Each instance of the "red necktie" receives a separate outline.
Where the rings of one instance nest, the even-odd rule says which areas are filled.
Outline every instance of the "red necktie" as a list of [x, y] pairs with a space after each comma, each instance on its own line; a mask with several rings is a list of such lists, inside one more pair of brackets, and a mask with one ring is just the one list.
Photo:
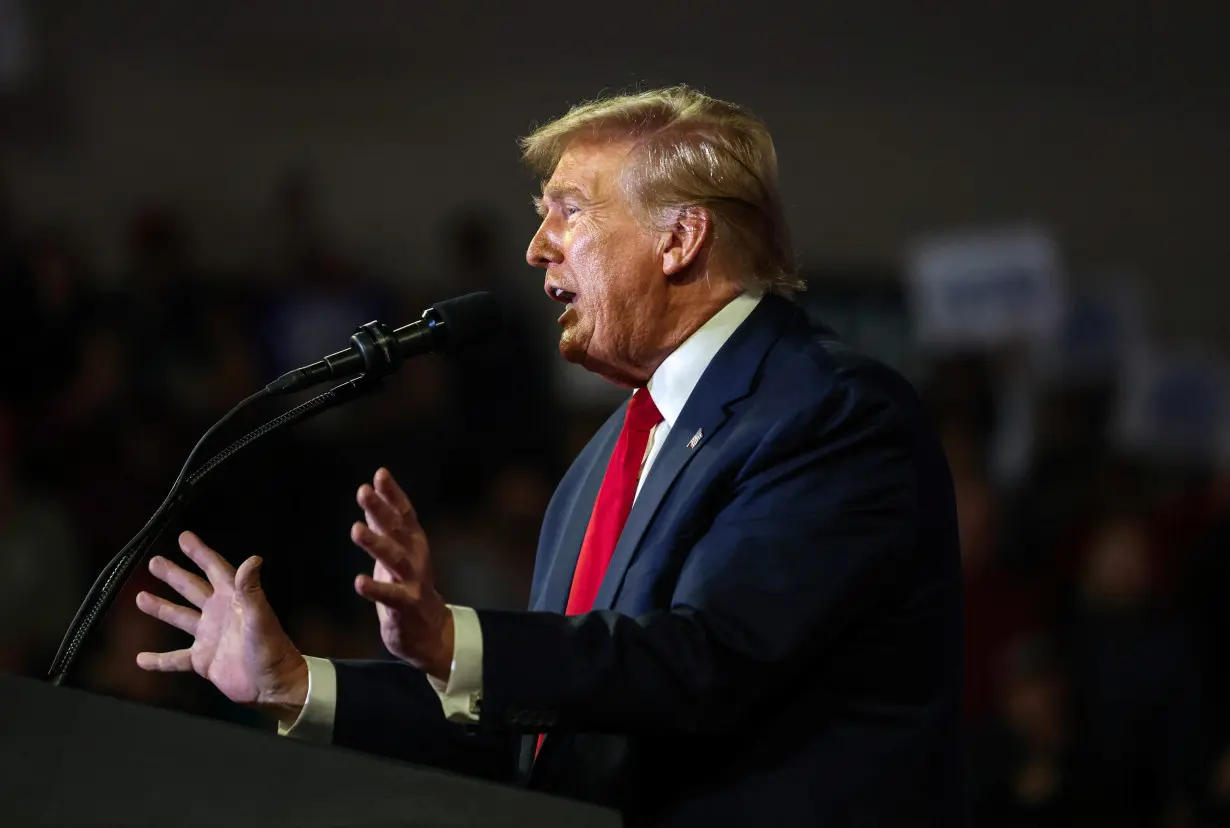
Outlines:
[[[655, 405], [647, 389], [642, 388], [633, 395], [628, 405], [623, 426], [604, 476], [581, 547], [566, 609], [567, 615], [582, 614], [591, 611], [602, 581], [635, 499], [641, 469], [651, 432], [664, 418]], [[535, 754], [541, 747], [544, 734], [540, 734]]]
[[648, 391], [642, 389], [633, 395], [628, 405], [622, 430], [606, 470], [582, 544], [572, 583], [566, 610], [568, 616], [591, 611], [605, 573], [633, 504], [637, 489], [640, 471], [652, 429], [663, 420]]

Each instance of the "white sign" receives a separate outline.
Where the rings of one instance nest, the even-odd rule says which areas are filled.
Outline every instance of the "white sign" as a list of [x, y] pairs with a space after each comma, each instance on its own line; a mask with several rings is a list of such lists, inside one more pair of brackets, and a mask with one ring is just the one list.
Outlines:
[[1035, 343], [1049, 338], [1061, 317], [1063, 307], [1062, 272], [1059, 254], [1051, 237], [1037, 228], [1025, 227], [928, 239], [913, 248], [907, 270], [916, 336], [921, 344], [935, 347], [990, 346], [1013, 341]]

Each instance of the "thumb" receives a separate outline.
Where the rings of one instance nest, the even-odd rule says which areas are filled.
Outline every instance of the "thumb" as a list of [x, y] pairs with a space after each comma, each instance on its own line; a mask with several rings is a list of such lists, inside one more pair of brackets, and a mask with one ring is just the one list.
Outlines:
[[264, 560], [258, 556], [254, 556], [245, 560], [236, 572], [235, 581], [236, 592], [245, 603], [260, 599], [263, 595], [260, 582], [259, 572]]

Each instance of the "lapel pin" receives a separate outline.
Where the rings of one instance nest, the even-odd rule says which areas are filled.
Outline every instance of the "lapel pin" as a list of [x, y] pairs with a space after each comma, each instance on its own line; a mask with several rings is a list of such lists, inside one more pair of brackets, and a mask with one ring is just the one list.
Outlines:
[[694, 449], [699, 443], [703, 437], [703, 433], [702, 429], [698, 429], [687, 444], [688, 449]]

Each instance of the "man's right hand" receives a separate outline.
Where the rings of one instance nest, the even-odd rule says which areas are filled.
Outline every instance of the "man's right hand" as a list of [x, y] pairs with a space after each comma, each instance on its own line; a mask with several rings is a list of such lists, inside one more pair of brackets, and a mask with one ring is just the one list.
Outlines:
[[138, 594], [136, 604], [143, 612], [195, 636], [191, 648], [159, 653], [140, 652], [136, 664], [144, 670], [178, 672], [194, 671], [211, 682], [232, 701], [274, 715], [286, 726], [296, 721], [307, 697], [308, 673], [306, 662], [284, 631], [261, 589], [258, 572], [263, 560], [250, 556], [237, 570], [190, 531], [179, 536], [180, 550], [206, 574], [207, 581], [158, 555], [149, 561], [150, 571], [197, 609], [181, 606], [144, 591]]

